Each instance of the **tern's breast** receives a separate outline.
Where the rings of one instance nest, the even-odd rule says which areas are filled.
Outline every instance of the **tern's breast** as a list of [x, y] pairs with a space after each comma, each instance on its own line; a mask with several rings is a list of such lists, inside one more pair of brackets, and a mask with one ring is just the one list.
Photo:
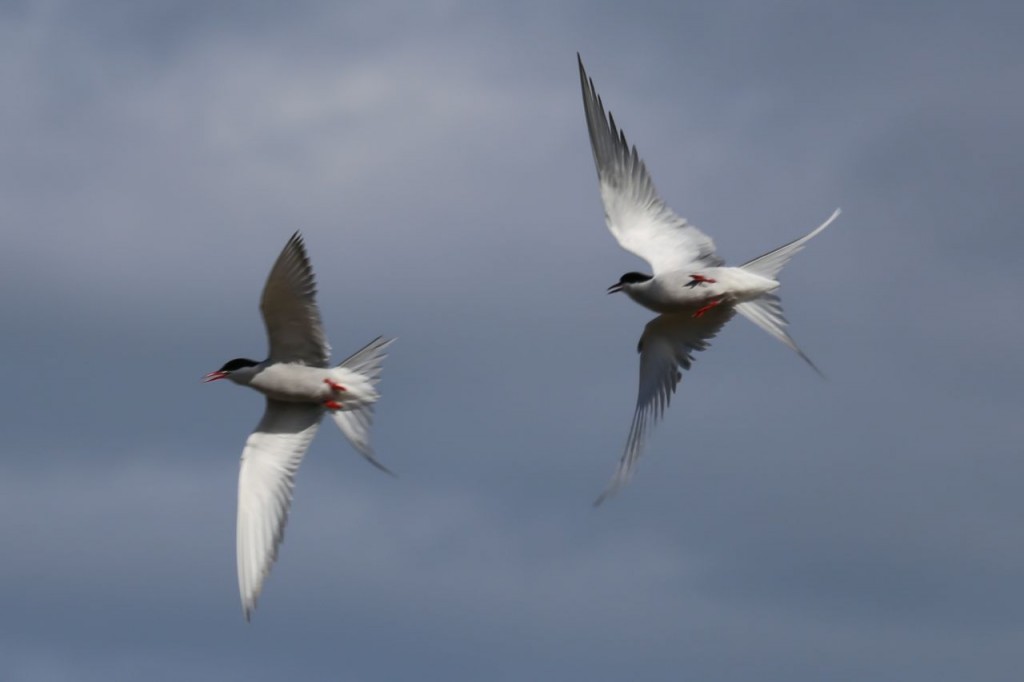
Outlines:
[[693, 286], [690, 272], [680, 272], [660, 275], [642, 287], [631, 288], [627, 292], [634, 301], [656, 312], [669, 313], [693, 310], [705, 305], [711, 300], [722, 296], [725, 292], [722, 286], [716, 282], [701, 283]]
[[296, 364], [278, 363], [267, 366], [253, 378], [250, 386], [271, 398], [292, 402], [320, 402], [328, 398], [331, 390], [324, 382], [328, 371], [324, 368], [310, 367]]

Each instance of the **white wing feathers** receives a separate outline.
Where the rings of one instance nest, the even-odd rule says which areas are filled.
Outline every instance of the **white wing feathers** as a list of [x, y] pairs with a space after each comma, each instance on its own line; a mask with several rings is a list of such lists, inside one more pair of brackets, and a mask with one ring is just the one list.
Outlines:
[[262, 293], [260, 308], [266, 325], [270, 348], [269, 359], [274, 362], [296, 362], [315, 367], [327, 367], [330, 355], [330, 348], [324, 332], [315, 298], [316, 294], [315, 280], [301, 235], [297, 231], [287, 243], [271, 270]]
[[255, 431], [248, 438], [242, 455], [239, 479], [236, 542], [239, 587], [244, 614], [248, 621], [254, 609], [264, 581], [274, 563], [282, 539], [291, 501], [295, 474], [317, 430], [323, 411], [319, 405], [284, 402], [268, 399], [265, 412]]
[[653, 183], [635, 147], [630, 147], [624, 135], [616, 126], [611, 113], [606, 115], [603, 104], [577, 55], [587, 124], [594, 158], [597, 169], [607, 226], [622, 247], [649, 262], [655, 275], [692, 266], [709, 267], [724, 265], [724, 261], [716, 255], [714, 243], [710, 238], [671, 210], [658, 195]]
[[668, 406], [682, 375], [678, 368], [690, 369], [694, 352], [706, 349], [710, 341], [733, 316], [733, 310], [722, 305], [699, 318], [695, 318], [689, 313], [659, 315], [646, 325], [638, 346], [640, 356], [639, 385], [636, 409], [623, 454], [616, 472], [607, 490], [595, 501], [597, 505], [621, 488], [631, 477], [633, 467], [642, 453], [647, 435], [661, 417]]

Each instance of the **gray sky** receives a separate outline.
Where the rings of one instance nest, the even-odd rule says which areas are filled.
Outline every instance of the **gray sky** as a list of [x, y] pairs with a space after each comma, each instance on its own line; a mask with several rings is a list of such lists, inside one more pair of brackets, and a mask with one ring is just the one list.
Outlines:
[[[5, 447], [0, 456], [0, 678], [17, 682], [75, 680], [706, 680], [729, 682], [1018, 680], [1024, 648], [1024, 546], [1021, 255], [1024, 47], [1019, 39], [1024, 11], [1007, 3], [724, 2], [680, 7], [681, 3], [217, 3], [52, 2], [0, 3], [0, 205], [4, 206], [0, 267]], [[615, 470], [636, 398], [636, 340], [650, 314], [604, 288], [642, 263], [618, 247], [604, 226], [576, 78], [576, 50], [671, 206], [713, 236], [727, 261], [742, 262], [806, 232], [840, 205], [844, 216], [786, 268], [782, 293], [795, 338], [830, 378], [823, 383], [793, 354], [742, 319], [731, 323], [689, 373], [629, 487], [597, 511], [589, 505]], [[238, 455], [263, 406], [257, 393], [198, 380], [230, 358], [266, 352], [257, 299], [269, 266], [293, 230], [303, 230], [320, 283], [322, 314], [338, 358], [380, 334], [399, 336], [386, 366], [375, 434], [378, 456], [401, 475], [393, 481], [365, 464], [327, 423], [300, 471], [287, 538], [251, 626], [241, 620], [234, 570], [234, 510]]]

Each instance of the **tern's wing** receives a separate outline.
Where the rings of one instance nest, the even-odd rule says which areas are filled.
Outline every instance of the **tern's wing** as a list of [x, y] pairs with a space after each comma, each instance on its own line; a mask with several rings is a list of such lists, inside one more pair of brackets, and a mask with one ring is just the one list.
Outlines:
[[691, 313], [667, 314], [655, 318], [646, 325], [638, 346], [640, 355], [639, 388], [635, 413], [627, 439], [626, 446], [611, 484], [594, 504], [599, 504], [628, 481], [635, 463], [641, 454], [647, 434], [664, 413], [682, 375], [678, 368], [690, 369], [693, 359], [693, 353], [708, 348], [710, 341], [735, 313], [730, 307], [720, 306], [695, 319]]
[[607, 225], [621, 246], [649, 262], [655, 274], [682, 269], [695, 264], [701, 267], [719, 266], [725, 262], [716, 255], [714, 244], [710, 238], [671, 210], [658, 195], [653, 183], [635, 147], [630, 147], [624, 135], [616, 126], [611, 113], [606, 116], [602, 101], [579, 59], [579, 69], [587, 124], [598, 176]]
[[254, 609], [264, 581], [274, 562], [282, 539], [291, 500], [295, 474], [317, 430], [323, 411], [319, 405], [284, 402], [268, 399], [265, 412], [255, 431], [248, 438], [241, 459], [238, 494], [237, 531], [237, 563], [239, 586], [244, 613], [247, 621]]
[[287, 243], [271, 270], [263, 291], [260, 307], [268, 333], [270, 349], [269, 360], [277, 362], [295, 362], [318, 367], [327, 367], [329, 358], [330, 348], [323, 330], [316, 300], [316, 283], [301, 235], [297, 231]]

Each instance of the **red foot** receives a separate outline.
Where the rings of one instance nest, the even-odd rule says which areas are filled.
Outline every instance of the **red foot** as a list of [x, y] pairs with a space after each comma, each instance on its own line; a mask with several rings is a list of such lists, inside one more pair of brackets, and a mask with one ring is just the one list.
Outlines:
[[693, 313], [693, 318], [699, 318], [717, 306], [721, 304], [722, 299], [718, 299], [700, 308]]
[[345, 387], [339, 384], [328, 378], [326, 378], [323, 380], [333, 391], [344, 392], [348, 390]]
[[323, 404], [327, 409], [334, 410], [338, 410], [343, 409], [343, 405], [337, 401], [331, 400], [326, 400]]
[[701, 284], [709, 284], [716, 283], [715, 279], [706, 277], [700, 274], [690, 274], [691, 280], [685, 286], [689, 288], [694, 288]]

